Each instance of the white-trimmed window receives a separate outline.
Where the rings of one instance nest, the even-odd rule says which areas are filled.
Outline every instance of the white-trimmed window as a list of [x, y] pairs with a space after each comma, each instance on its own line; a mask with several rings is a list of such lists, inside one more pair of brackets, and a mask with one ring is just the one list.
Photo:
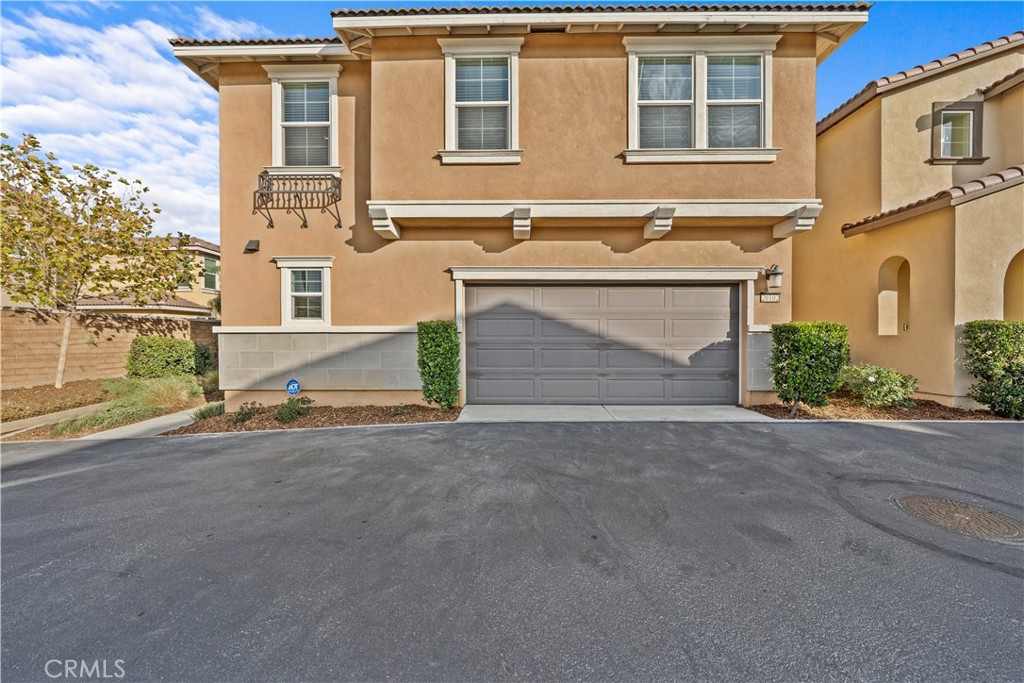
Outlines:
[[625, 155], [627, 163], [709, 162], [772, 162], [779, 151], [771, 146], [772, 53], [781, 36], [717, 37], [645, 37], [624, 37], [628, 62], [628, 137]]
[[341, 66], [336, 64], [304, 64], [300, 65], [264, 65], [272, 83], [273, 134], [272, 167], [288, 168], [291, 173], [297, 168], [338, 170], [338, 82]]
[[965, 111], [946, 110], [941, 112], [940, 133], [940, 157], [945, 158], [968, 158], [974, 156], [973, 151], [974, 124], [973, 120], [974, 112], [969, 110]]
[[518, 163], [522, 156], [518, 138], [518, 53], [523, 42], [523, 38], [471, 39], [439, 39], [445, 62], [445, 148], [439, 152], [443, 163], [481, 164]]
[[275, 257], [274, 259], [281, 273], [281, 309], [282, 325], [299, 326], [305, 325], [320, 327], [330, 325], [330, 274], [334, 257]]
[[208, 257], [204, 257], [203, 285], [203, 289], [214, 291], [219, 291], [219, 265], [216, 259]]

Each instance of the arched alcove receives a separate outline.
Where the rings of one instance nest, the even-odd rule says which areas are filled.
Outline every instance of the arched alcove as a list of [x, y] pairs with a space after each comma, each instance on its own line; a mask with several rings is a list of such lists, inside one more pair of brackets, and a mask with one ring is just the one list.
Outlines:
[[880, 267], [878, 277], [878, 334], [884, 336], [894, 336], [909, 330], [910, 294], [910, 264], [904, 257], [894, 256], [885, 261]]
[[1008, 267], [1004, 278], [1003, 299], [1003, 320], [1024, 320], [1024, 249], [1012, 259]]

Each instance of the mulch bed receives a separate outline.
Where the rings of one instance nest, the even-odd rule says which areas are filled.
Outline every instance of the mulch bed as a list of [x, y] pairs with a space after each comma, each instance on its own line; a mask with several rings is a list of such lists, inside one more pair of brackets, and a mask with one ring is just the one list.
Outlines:
[[274, 418], [276, 407], [265, 408], [247, 422], [235, 423], [233, 413], [199, 421], [187, 426], [166, 432], [163, 435], [175, 435], [291, 429], [363, 425], [411, 424], [430, 422], [451, 422], [457, 419], [462, 409], [443, 410], [415, 404], [401, 406], [368, 406], [334, 407], [324, 406], [314, 407], [305, 415], [300, 416], [290, 423], [284, 425]]
[[109, 400], [101, 385], [101, 380], [83, 380], [66, 383], [60, 390], [50, 385], [3, 390], [0, 402], [0, 418], [4, 421], [12, 421], [95, 404]]
[[788, 415], [790, 408], [780, 403], [765, 405], [750, 406], [750, 409], [776, 419], [871, 420], [999, 420], [1003, 419], [986, 410], [973, 411], [949, 407], [930, 400], [918, 400], [915, 408], [885, 407], [871, 408], [862, 405], [850, 396], [843, 394], [829, 398], [830, 405], [811, 409], [802, 403], [796, 416], [792, 418]]

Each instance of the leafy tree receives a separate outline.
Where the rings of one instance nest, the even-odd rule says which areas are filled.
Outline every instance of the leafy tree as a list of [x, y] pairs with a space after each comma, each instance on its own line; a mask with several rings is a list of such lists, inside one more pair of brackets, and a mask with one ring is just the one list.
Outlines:
[[63, 330], [54, 387], [62, 387], [72, 323], [84, 300], [93, 297], [120, 297], [140, 306], [167, 297], [182, 278], [195, 270], [191, 252], [184, 250], [189, 238], [180, 233], [175, 237], [153, 237], [154, 217], [160, 208], [148, 205], [142, 196], [149, 191], [138, 181], [129, 181], [115, 173], [92, 165], [72, 165], [72, 173], [66, 173], [52, 153], [43, 153], [36, 137], [26, 134], [20, 144], [10, 145], [8, 135], [0, 133], [0, 240], [0, 283], [12, 301], [29, 305], [35, 312], [62, 319]]

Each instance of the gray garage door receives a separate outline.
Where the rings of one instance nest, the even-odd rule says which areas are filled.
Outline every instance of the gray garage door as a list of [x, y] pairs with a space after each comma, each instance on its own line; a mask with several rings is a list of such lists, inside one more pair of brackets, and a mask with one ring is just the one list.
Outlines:
[[467, 339], [467, 386], [469, 403], [606, 404], [736, 404], [738, 400], [738, 286], [728, 284], [689, 286], [589, 285], [500, 286], [496, 285], [466, 286]]

